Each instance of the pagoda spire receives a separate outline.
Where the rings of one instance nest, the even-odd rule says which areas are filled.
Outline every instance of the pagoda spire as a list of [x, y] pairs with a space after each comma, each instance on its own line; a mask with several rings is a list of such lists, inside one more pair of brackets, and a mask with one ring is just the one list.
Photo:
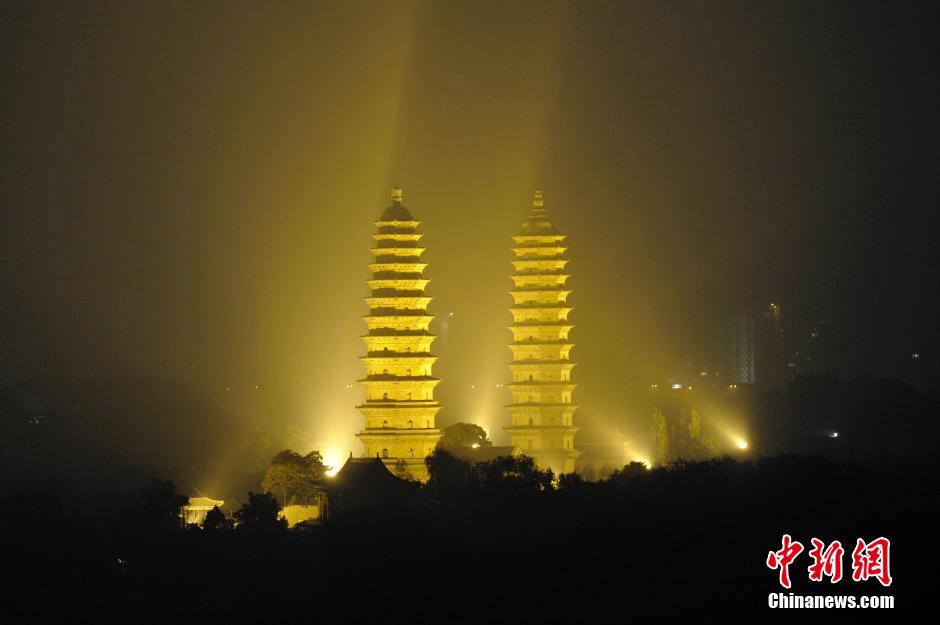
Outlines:
[[545, 216], [544, 202], [542, 192], [541, 190], [535, 190], [532, 202], [532, 208], [530, 214], [530, 218], [539, 218]]
[[535, 191], [531, 213], [514, 240], [512, 307], [512, 342], [511, 383], [512, 403], [507, 406], [511, 416], [511, 425], [505, 428], [515, 446], [534, 459], [541, 468], [550, 469], [557, 474], [575, 472], [575, 460], [580, 453], [574, 449], [574, 436], [579, 428], [573, 425], [572, 418], [577, 407], [572, 402], [572, 395], [576, 385], [571, 382], [571, 372], [575, 365], [569, 357], [574, 345], [568, 338], [573, 325], [567, 320], [572, 307], [566, 302], [569, 295], [565, 238], [546, 215], [541, 191]]
[[433, 318], [426, 310], [431, 300], [424, 292], [429, 280], [422, 275], [428, 263], [421, 262], [420, 223], [402, 203], [402, 189], [396, 186], [392, 192], [392, 203], [376, 222], [375, 246], [371, 249], [375, 261], [369, 265], [373, 278], [367, 281], [372, 294], [365, 299], [370, 311], [364, 318], [368, 332], [362, 337], [366, 345], [366, 354], [362, 359], [366, 368], [366, 376], [360, 382], [366, 393], [365, 402], [358, 407], [365, 420], [365, 428], [356, 435], [364, 446], [363, 458], [379, 457], [393, 473], [426, 481], [428, 476], [424, 460], [434, 449], [441, 434], [435, 423], [436, 415], [442, 406], [432, 396], [439, 379], [432, 377], [432, 368], [436, 358], [430, 351], [435, 337], [428, 328]]

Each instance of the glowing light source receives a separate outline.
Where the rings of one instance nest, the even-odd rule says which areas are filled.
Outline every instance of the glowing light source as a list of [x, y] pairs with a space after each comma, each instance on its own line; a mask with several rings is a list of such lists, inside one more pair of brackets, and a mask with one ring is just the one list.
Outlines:
[[330, 468], [326, 472], [327, 477], [333, 477], [339, 471], [343, 464], [344, 460], [344, 452], [338, 447], [329, 447], [322, 455], [324, 464]]
[[474, 449], [476, 449], [480, 447], [481, 446], [480, 443], [474, 443], [470, 446]]
[[839, 433], [836, 431], [835, 431], [830, 434], [831, 439], [832, 438], [837, 438], [839, 437]]
[[743, 450], [748, 448], [748, 444], [745, 440], [740, 438], [736, 438], [734, 442], [735, 442], [735, 444], [738, 448]]

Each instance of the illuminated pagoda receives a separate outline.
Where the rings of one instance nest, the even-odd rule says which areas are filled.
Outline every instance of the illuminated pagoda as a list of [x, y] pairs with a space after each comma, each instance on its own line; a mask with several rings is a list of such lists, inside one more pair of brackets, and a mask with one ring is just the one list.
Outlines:
[[513, 305], [511, 309], [513, 342], [509, 346], [512, 352], [512, 361], [509, 365], [512, 373], [511, 391], [512, 403], [508, 405], [512, 425], [505, 428], [515, 446], [534, 459], [541, 468], [549, 468], [557, 474], [574, 472], [575, 460], [579, 453], [574, 448], [574, 436], [578, 429], [571, 423], [576, 407], [572, 402], [572, 394], [576, 385], [571, 382], [571, 372], [575, 365], [570, 359], [570, 352], [574, 345], [567, 339], [572, 326], [567, 319], [572, 308], [566, 302], [571, 291], [567, 289], [565, 234], [560, 234], [546, 214], [541, 191], [536, 191], [529, 216], [514, 239]]
[[425, 459], [434, 449], [441, 435], [435, 424], [436, 415], [442, 406], [434, 399], [434, 390], [439, 381], [431, 375], [436, 357], [431, 354], [431, 345], [435, 338], [428, 329], [433, 317], [426, 312], [431, 299], [424, 292], [429, 280], [422, 276], [427, 265], [420, 258], [425, 249], [420, 244], [419, 222], [402, 203], [402, 189], [394, 188], [391, 203], [376, 223], [377, 231], [373, 248], [372, 279], [367, 281], [372, 295], [365, 299], [370, 311], [364, 318], [368, 331], [364, 337], [367, 353], [362, 359], [366, 366], [366, 377], [359, 381], [365, 389], [365, 403], [358, 407], [365, 419], [365, 429], [356, 434], [364, 446], [364, 457], [379, 457], [393, 473], [427, 481]]

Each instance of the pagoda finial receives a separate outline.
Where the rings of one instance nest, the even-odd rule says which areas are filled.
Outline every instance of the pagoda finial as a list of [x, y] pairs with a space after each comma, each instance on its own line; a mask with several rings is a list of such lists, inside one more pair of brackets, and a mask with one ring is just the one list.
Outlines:
[[392, 201], [395, 203], [401, 204], [403, 200], [403, 189], [399, 186], [395, 186], [392, 191]]
[[543, 200], [542, 191], [537, 189], [534, 194], [532, 205], [535, 208], [542, 208], [544, 204]]

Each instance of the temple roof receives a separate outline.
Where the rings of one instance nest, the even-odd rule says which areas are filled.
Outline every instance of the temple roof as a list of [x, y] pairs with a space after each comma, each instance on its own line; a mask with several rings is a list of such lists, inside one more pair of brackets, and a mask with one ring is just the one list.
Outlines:
[[410, 222], [417, 221], [406, 207], [402, 203], [403, 198], [402, 189], [396, 186], [392, 193], [392, 205], [385, 209], [380, 218], [380, 221], [387, 222], [397, 221], [404, 222]]
[[350, 456], [342, 467], [332, 479], [320, 482], [329, 489], [350, 489], [370, 491], [389, 489], [397, 489], [408, 484], [390, 472], [380, 458], [354, 458]]

